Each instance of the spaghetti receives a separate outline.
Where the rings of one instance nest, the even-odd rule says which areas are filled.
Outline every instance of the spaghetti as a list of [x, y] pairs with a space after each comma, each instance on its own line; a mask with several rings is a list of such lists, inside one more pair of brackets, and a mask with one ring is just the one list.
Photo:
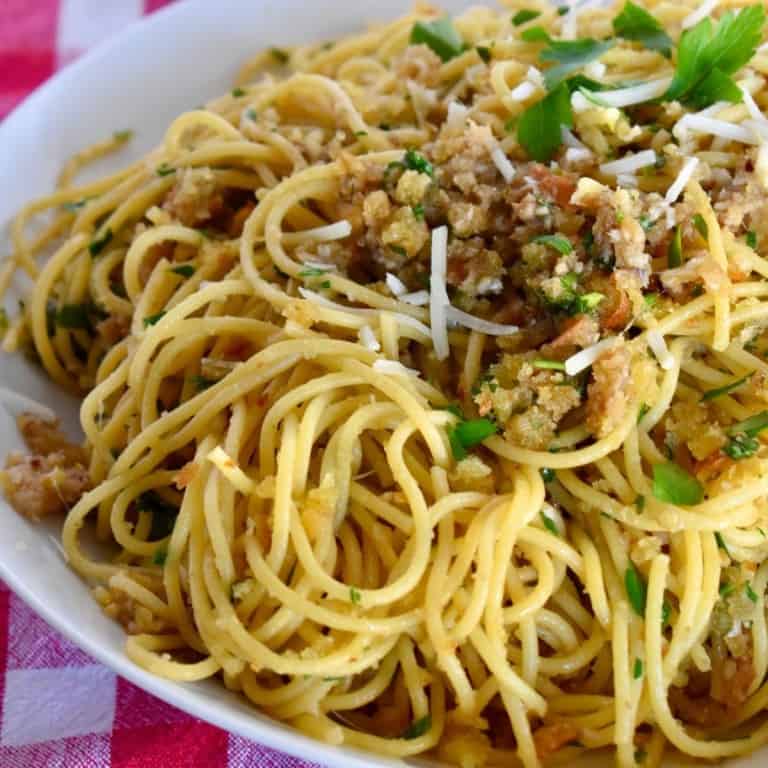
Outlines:
[[[55, 382], [81, 396], [85, 449], [67, 444], [50, 422], [27, 415], [19, 422], [32, 454], [10, 456], [1, 480], [17, 510], [34, 517], [67, 508], [62, 540], [70, 564], [91, 583], [106, 612], [126, 626], [129, 658], [154, 673], [181, 682], [217, 676], [265, 712], [320, 739], [401, 757], [426, 753], [461, 766], [558, 764], [593, 751], [613, 750], [619, 766], [660, 765], [665, 749], [708, 760], [750, 753], [768, 742], [768, 627], [763, 606], [768, 570], [767, 259], [768, 120], [763, 8], [726, 1], [699, 9], [660, 0], [643, 7], [516, 5], [500, 12], [477, 7], [451, 20], [428, 8], [336, 42], [261, 53], [244, 67], [234, 91], [173, 121], [161, 146], [139, 162], [96, 182], [76, 184], [81, 167], [129, 139], [125, 132], [73, 158], [54, 193], [23, 208], [13, 224], [13, 250], [0, 275], [0, 291], [26, 276], [30, 286], [20, 312], [8, 320], [3, 346], [32, 354]], [[93, 526], [107, 553], [95, 560], [80, 539]]]

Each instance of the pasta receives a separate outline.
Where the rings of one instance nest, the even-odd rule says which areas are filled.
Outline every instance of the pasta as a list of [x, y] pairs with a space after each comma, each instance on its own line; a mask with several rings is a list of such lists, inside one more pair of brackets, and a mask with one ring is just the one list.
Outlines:
[[[18, 422], [31, 453], [11, 455], [0, 478], [13, 507], [32, 518], [62, 511], [65, 555], [108, 613], [126, 627], [128, 657], [157, 675], [183, 682], [215, 677], [268, 714], [320, 739], [402, 758], [423, 754], [460, 766], [557, 764], [610, 751], [620, 767], [656, 766], [673, 751], [705, 761], [750, 754], [768, 742], [768, 630], [764, 606], [768, 567], [768, 329], [768, 118], [768, 63], [762, 6], [738, 2], [552, 6], [513, 0], [501, 12], [477, 6], [451, 19], [428, 7], [338, 41], [261, 52], [244, 66], [232, 92], [178, 117], [146, 158], [96, 182], [78, 182], [82, 167], [131, 139], [127, 131], [79, 153], [64, 169], [55, 193], [24, 206], [12, 225], [12, 250], [0, 273], [0, 293], [24, 282], [21, 310], [4, 314], [4, 349], [32, 355], [56, 383], [80, 397], [85, 447], [70, 445], [49, 419], [26, 413]], [[103, 543], [100, 558], [82, 542], [87, 528]]]

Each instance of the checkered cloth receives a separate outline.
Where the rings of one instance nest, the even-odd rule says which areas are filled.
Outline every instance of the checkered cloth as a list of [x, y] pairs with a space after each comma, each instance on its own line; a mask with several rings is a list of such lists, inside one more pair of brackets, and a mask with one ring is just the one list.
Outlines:
[[[310, 768], [306, 763], [278, 753], [190, 717], [123, 680], [60, 636], [0, 583], [0, 768], [249, 768]], [[171, 0], [0, 0], [0, 118], [60, 67], [96, 43], [117, 32], [146, 13], [166, 5]]]

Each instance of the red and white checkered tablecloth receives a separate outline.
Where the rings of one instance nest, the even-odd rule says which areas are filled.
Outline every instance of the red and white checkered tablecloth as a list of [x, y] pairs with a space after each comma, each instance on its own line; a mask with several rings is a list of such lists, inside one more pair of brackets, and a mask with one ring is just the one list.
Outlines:
[[[256, 768], [309, 768], [308, 764], [260, 746], [191, 717], [133, 686], [65, 640], [0, 583], [0, 768]], [[0, 0], [0, 119], [59, 68], [96, 43], [117, 32], [145, 14], [168, 4], [172, 0]]]

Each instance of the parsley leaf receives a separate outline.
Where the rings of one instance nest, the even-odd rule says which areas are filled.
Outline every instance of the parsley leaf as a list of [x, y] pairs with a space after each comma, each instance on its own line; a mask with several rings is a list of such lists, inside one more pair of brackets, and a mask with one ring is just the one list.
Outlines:
[[517, 129], [517, 139], [531, 159], [541, 162], [548, 162], [553, 156], [562, 143], [561, 126], [572, 127], [573, 121], [569, 89], [566, 83], [561, 83], [543, 99], [527, 108], [520, 116]]
[[658, 51], [668, 58], [671, 54], [672, 40], [665, 32], [659, 21], [644, 9], [628, 0], [624, 6], [620, 14], [612, 20], [613, 28], [616, 35], [625, 39], [642, 43], [646, 48]]
[[590, 38], [582, 38], [575, 40], [556, 40], [550, 37], [543, 27], [535, 26], [524, 30], [521, 36], [525, 42], [542, 42], [548, 45], [539, 55], [541, 62], [551, 62], [555, 65], [544, 72], [544, 78], [548, 89], [552, 90], [564, 80], [571, 73], [596, 60], [615, 44], [612, 40], [600, 41]]
[[750, 583], [747, 582], [745, 585], [745, 591], [746, 595], [749, 599], [751, 601], [756, 604], [759, 599], [758, 594], [755, 592]]
[[456, 57], [464, 51], [464, 43], [453, 25], [449, 15], [433, 21], [417, 21], [413, 26], [410, 37], [410, 44], [425, 44], [435, 52], [444, 62]]
[[751, 230], [746, 233], [746, 244], [755, 251], [757, 247], [757, 234]]
[[683, 505], [694, 505], [700, 503], [704, 496], [704, 489], [698, 480], [677, 464], [673, 462], [654, 464], [653, 471], [653, 495], [662, 502]]
[[643, 618], [645, 614], [647, 589], [644, 581], [634, 565], [630, 562], [625, 572], [625, 588], [631, 605], [636, 614]]
[[511, 19], [514, 26], [519, 26], [532, 20], [539, 17], [542, 13], [540, 11], [529, 9], [521, 9]]
[[458, 460], [466, 458], [468, 450], [476, 446], [489, 437], [497, 433], [499, 427], [487, 417], [460, 421], [454, 426], [449, 428], [448, 433], [450, 443], [454, 457]]
[[434, 177], [434, 169], [431, 163], [422, 155], [412, 149], [407, 149], [403, 159], [404, 166], [408, 169], [423, 173], [431, 177]]
[[550, 246], [559, 252], [560, 254], [567, 255], [573, 252], [573, 247], [568, 239], [562, 235], [555, 234], [553, 235], [542, 235], [535, 237], [530, 241], [533, 243], [539, 243]]
[[683, 33], [678, 44], [676, 69], [671, 83], [663, 98], [667, 100], [679, 100], [701, 109], [721, 99], [739, 101], [742, 95], [730, 77], [750, 60], [762, 38], [762, 31], [765, 20], [765, 9], [761, 3], [740, 10], [738, 14], [731, 11], [726, 12], [714, 26], [709, 17], [703, 19], [697, 24]]

